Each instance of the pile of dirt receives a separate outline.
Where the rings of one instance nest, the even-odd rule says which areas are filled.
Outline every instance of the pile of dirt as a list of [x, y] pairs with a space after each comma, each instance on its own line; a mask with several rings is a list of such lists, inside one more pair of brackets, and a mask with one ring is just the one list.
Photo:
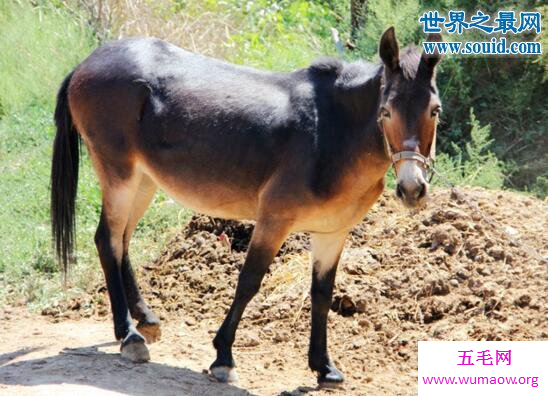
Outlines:
[[[385, 193], [361, 223], [352, 230], [341, 260], [329, 326], [330, 349], [337, 364], [357, 381], [368, 381], [367, 372], [385, 367], [408, 376], [416, 369], [417, 340], [548, 340], [547, 245], [545, 231], [548, 227], [548, 206], [540, 200], [509, 192], [496, 192], [475, 188], [460, 191], [436, 190], [425, 208], [410, 213], [389, 193]], [[216, 330], [231, 302], [253, 228], [253, 223], [220, 220], [196, 215], [168, 244], [164, 252], [153, 262], [140, 269], [140, 284], [146, 300], [163, 319], [179, 316], [190, 326]], [[285, 243], [266, 276], [261, 291], [248, 306], [237, 337], [237, 346], [245, 347], [287, 344], [305, 355], [308, 343], [310, 308], [309, 288], [311, 275], [308, 235], [294, 233]]]

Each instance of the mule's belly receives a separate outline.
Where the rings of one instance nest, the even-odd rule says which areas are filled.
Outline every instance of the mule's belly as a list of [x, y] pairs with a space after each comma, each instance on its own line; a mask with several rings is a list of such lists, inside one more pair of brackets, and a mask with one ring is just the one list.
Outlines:
[[140, 167], [157, 185], [161, 189], [187, 209], [191, 209], [197, 212], [216, 217], [239, 220], [254, 220], [257, 216], [257, 201], [258, 191], [250, 183], [247, 188], [230, 182], [228, 177], [223, 183], [216, 180], [209, 181], [190, 177], [184, 177], [181, 172], [174, 172], [154, 166], [149, 166], [143, 163]]
[[[154, 180], [159, 187], [182, 205], [197, 212], [216, 217], [239, 220], [257, 220], [262, 211], [273, 209], [271, 215], [291, 220], [290, 232], [304, 232], [333, 233], [348, 229], [361, 221], [366, 213], [377, 200], [384, 188], [383, 179], [370, 185], [359, 193], [353, 194], [342, 192], [333, 196], [329, 199], [318, 199], [308, 194], [303, 194], [303, 199], [269, 202], [265, 195], [264, 187], [268, 180], [259, 180], [251, 177], [245, 183], [237, 182], [228, 176], [223, 181], [218, 178], [208, 179], [180, 171], [174, 173], [172, 169], [164, 169], [156, 163], [147, 164], [144, 160], [139, 167]], [[287, 197], [301, 195], [288, 186], [286, 190], [276, 196]], [[278, 189], [286, 188], [278, 185]]]

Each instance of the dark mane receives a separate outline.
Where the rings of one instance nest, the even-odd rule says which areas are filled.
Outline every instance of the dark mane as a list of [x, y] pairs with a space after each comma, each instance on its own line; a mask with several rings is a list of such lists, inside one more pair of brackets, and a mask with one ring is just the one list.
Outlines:
[[376, 64], [358, 60], [354, 62], [344, 64], [337, 77], [336, 86], [340, 89], [349, 89], [362, 87], [366, 82], [370, 81], [380, 74], [381, 68], [378, 64]]
[[319, 57], [312, 62], [309, 67], [309, 71], [324, 74], [330, 74], [335, 76], [335, 77], [339, 75], [342, 70], [344, 66], [343, 62], [337, 58], [329, 57]]
[[402, 71], [404, 78], [408, 80], [413, 80], [416, 76], [418, 71], [421, 58], [421, 54], [418, 49], [414, 46], [411, 46], [404, 48], [400, 56], [399, 65]]
[[[331, 75], [336, 78], [340, 78], [347, 81], [358, 77], [358, 74], [365, 73], [369, 77], [376, 73], [377, 65], [359, 61], [348, 64], [336, 58], [330, 57], [319, 57], [309, 65], [308, 70], [314, 73]], [[403, 49], [400, 55], [399, 65], [402, 71], [404, 78], [408, 80], [412, 80], [416, 78], [418, 72], [421, 59], [421, 52], [414, 46], [410, 46]]]

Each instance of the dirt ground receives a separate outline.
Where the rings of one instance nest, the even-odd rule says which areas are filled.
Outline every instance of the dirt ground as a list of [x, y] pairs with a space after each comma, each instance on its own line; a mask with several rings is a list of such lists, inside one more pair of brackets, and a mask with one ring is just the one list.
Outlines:
[[117, 392], [134, 395], [149, 394], [231, 395], [248, 393], [262, 395], [341, 394], [408, 395], [417, 393], [417, 340], [548, 340], [547, 203], [514, 193], [469, 189], [452, 192], [439, 188], [423, 210], [408, 212], [387, 192], [351, 234], [341, 261], [333, 305], [328, 324], [331, 356], [348, 381], [338, 390], [318, 389], [306, 364], [310, 311], [310, 270], [307, 235], [292, 234], [275, 260], [258, 296], [249, 305], [238, 333], [234, 352], [240, 379], [234, 386], [217, 384], [203, 372], [215, 357], [210, 341], [232, 299], [237, 277], [254, 224], [225, 221], [198, 215], [178, 233], [154, 262], [142, 266], [139, 276], [144, 296], [163, 321], [163, 339], [151, 347], [152, 362], [139, 366], [120, 360], [113, 339], [104, 284], [94, 286], [89, 295], [45, 310], [40, 318], [13, 309], [6, 313], [0, 336], [0, 393], [32, 394]]
[[295, 366], [267, 369], [254, 358], [261, 355], [261, 360], [272, 353], [268, 346], [253, 348], [235, 348], [241, 360], [246, 362], [239, 371], [241, 379], [236, 385], [221, 384], [211, 378], [206, 372], [214, 356], [214, 350], [211, 344], [211, 334], [203, 328], [194, 329], [180, 321], [172, 320], [163, 327], [163, 340], [149, 346], [152, 357], [151, 363], [135, 364], [120, 358], [118, 342], [113, 342], [112, 326], [110, 320], [87, 319], [54, 321], [50, 318], [32, 315], [25, 310], [8, 308], [1, 313], [4, 320], [0, 324], [0, 394], [21, 396], [50, 395], [62, 396], [85, 395], [140, 395], [144, 396], [191, 395], [242, 395], [299, 394], [310, 391], [320, 395], [329, 393], [317, 391], [314, 379], [307, 370], [303, 359], [291, 353], [286, 357], [295, 362]]

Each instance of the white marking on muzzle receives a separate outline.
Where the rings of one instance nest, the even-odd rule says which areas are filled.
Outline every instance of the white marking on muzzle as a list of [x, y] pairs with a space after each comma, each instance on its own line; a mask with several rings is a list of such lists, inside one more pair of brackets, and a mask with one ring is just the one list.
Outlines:
[[407, 150], [412, 150], [418, 146], [419, 142], [417, 138], [415, 137], [411, 137], [413, 138], [406, 139], [403, 143], [403, 148]]
[[424, 169], [420, 166], [418, 162], [414, 160], [403, 160], [398, 170], [397, 175], [397, 183], [401, 185], [403, 189], [410, 190], [419, 184], [426, 183], [425, 178], [425, 173]]

